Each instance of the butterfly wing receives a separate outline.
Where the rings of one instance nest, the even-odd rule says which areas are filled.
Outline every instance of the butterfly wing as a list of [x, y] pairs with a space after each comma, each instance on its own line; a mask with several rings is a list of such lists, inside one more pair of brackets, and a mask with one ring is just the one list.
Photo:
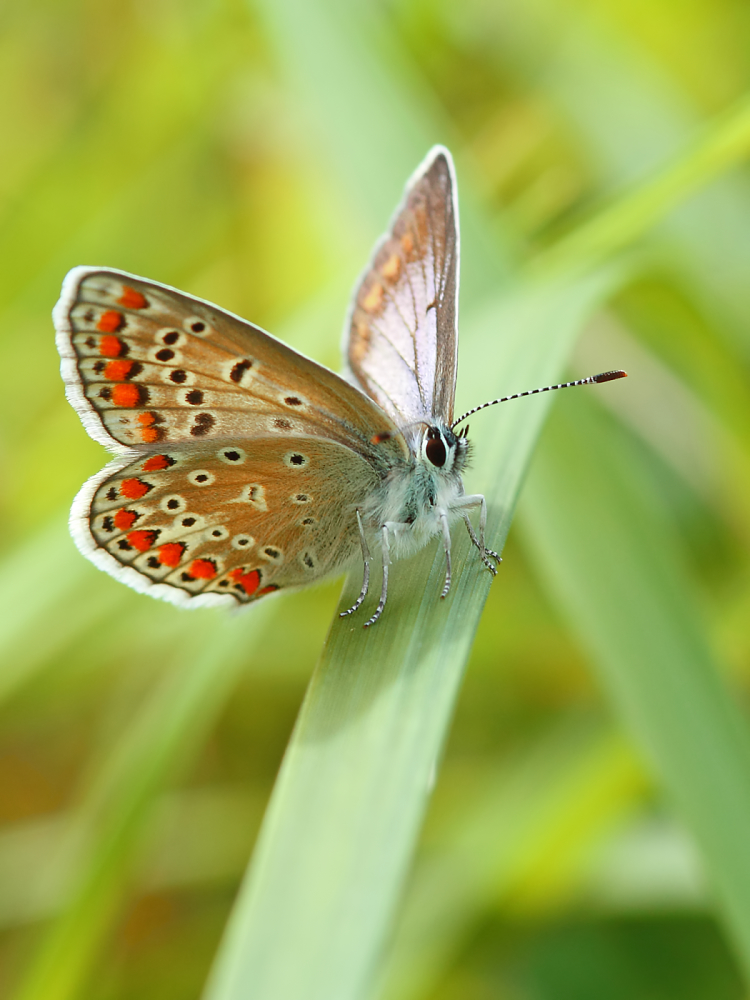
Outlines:
[[310, 437], [280, 437], [276, 435], [234, 445], [167, 446], [147, 456], [119, 458], [85, 485], [72, 507], [71, 530], [79, 548], [101, 568], [136, 589], [181, 605], [199, 606], [250, 602], [276, 589], [304, 586], [344, 567], [359, 550], [356, 509], [377, 484], [378, 474], [371, 464], [352, 450], [333, 441]]
[[244, 603], [274, 589], [304, 585], [345, 566], [351, 554], [359, 550], [356, 509], [395, 464], [409, 460], [408, 445], [388, 416], [356, 387], [240, 318], [171, 288], [111, 269], [77, 268], [67, 276], [54, 315], [68, 397], [92, 437], [121, 455], [82, 489], [71, 512], [71, 530], [80, 550], [97, 564], [130, 586], [180, 604]]
[[174, 442], [224, 441], [265, 435], [316, 434], [367, 452], [374, 435], [405, 454], [406, 447], [389, 418], [362, 393], [331, 371], [301, 355], [262, 330], [213, 305], [173, 289], [117, 270], [81, 267], [69, 272], [53, 315], [68, 397], [93, 438], [115, 451]]
[[441, 420], [447, 424], [452, 421], [457, 363], [458, 272], [459, 258], [458, 214], [454, 170], [450, 153], [444, 147], [434, 147], [408, 184], [402, 204], [396, 212], [389, 232], [380, 242], [355, 292], [346, 330], [345, 353], [354, 383], [361, 387], [400, 427], [416, 420]]

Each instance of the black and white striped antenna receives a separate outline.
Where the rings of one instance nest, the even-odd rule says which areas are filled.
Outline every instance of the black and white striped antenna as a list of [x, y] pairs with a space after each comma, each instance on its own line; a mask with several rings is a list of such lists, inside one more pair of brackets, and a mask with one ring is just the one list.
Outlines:
[[622, 370], [612, 370], [575, 381], [552, 385], [507, 396], [486, 402], [467, 411], [451, 424], [451, 430], [475, 413], [488, 407], [511, 400], [540, 393], [577, 386], [589, 384], [602, 383], [626, 377], [627, 373]]

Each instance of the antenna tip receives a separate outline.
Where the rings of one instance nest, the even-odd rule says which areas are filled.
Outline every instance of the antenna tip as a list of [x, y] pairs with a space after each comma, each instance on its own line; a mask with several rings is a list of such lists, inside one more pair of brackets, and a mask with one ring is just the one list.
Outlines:
[[612, 370], [594, 376], [593, 380], [596, 384], [627, 377], [627, 372], [620, 370]]

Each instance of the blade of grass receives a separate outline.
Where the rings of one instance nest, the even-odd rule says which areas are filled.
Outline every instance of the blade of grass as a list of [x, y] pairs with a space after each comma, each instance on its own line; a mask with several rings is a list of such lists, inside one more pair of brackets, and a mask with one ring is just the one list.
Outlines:
[[690, 592], [658, 490], [632, 441], [586, 399], [575, 398], [547, 430], [523, 497], [525, 535], [542, 574], [588, 650], [602, 683], [701, 847], [704, 863], [745, 974], [750, 978], [750, 857], [747, 846], [750, 829], [750, 739], [742, 715], [721, 681], [719, 669], [708, 644], [695, 596]]

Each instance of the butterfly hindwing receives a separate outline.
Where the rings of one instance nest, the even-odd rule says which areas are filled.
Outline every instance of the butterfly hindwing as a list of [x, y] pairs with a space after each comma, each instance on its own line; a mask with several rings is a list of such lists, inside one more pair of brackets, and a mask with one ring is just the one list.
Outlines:
[[114, 270], [80, 267], [69, 273], [54, 314], [68, 395], [92, 437], [114, 450], [179, 442], [199, 443], [280, 434], [315, 434], [366, 451], [372, 437], [379, 434], [389, 448], [404, 451], [405, 445], [390, 420], [365, 396], [334, 373], [298, 353], [256, 327], [215, 306], [171, 288]]
[[438, 418], [449, 425], [452, 419], [457, 362], [458, 220], [455, 180], [450, 152], [436, 146], [408, 184], [402, 205], [397, 210], [390, 231], [378, 246], [356, 290], [347, 326], [345, 353], [354, 381], [401, 426], [414, 421]]
[[356, 509], [375, 485], [376, 475], [369, 463], [339, 443], [307, 437], [266, 437], [239, 445], [168, 446], [147, 456], [118, 460], [84, 486], [73, 508], [71, 527], [79, 547], [105, 570], [135, 588], [181, 604], [247, 603], [275, 589], [303, 586], [343, 567], [359, 549]]

